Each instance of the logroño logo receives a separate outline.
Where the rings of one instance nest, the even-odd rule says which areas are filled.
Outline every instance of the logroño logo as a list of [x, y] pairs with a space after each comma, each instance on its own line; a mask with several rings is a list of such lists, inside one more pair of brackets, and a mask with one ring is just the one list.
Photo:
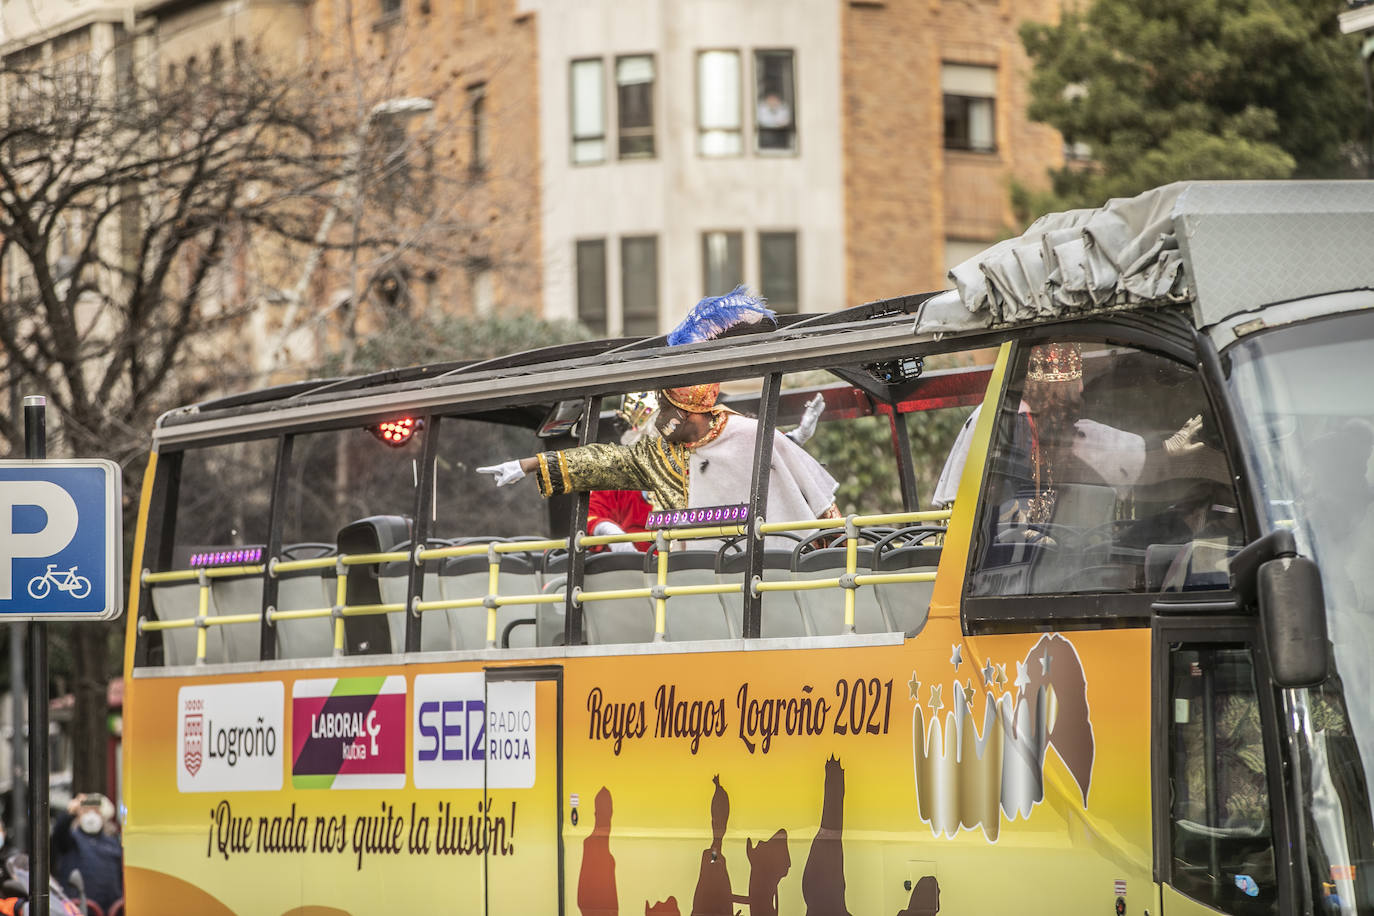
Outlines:
[[223, 684], [204, 684], [182, 687], [178, 692], [177, 717], [177, 785], [180, 792], [262, 791], [281, 789], [284, 779], [285, 691], [280, 680]]
[[202, 755], [203, 715], [203, 700], [195, 699], [186, 701], [183, 727], [184, 735], [182, 743], [184, 764], [187, 771], [194, 777], [201, 767]]

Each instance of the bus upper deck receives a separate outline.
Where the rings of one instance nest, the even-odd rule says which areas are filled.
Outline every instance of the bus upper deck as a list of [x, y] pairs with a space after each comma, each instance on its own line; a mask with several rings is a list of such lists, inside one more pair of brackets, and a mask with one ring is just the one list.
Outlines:
[[[969, 911], [1007, 903], [1007, 890], [976, 879], [994, 861], [1037, 912], [1119, 904], [1117, 912], [1374, 912], [1368, 793], [1374, 725], [1364, 684], [1368, 579], [1349, 556], [1365, 535], [1372, 386], [1327, 378], [1324, 365], [1364, 380], [1374, 282], [1355, 241], [1374, 217], [1367, 184], [1189, 184], [1043, 223], [954, 272], [959, 291], [887, 300], [677, 348], [660, 338], [587, 342], [489, 360], [290, 385], [187, 407], [159, 421], [143, 495], [129, 627], [126, 744], [162, 748], [128, 764], [130, 855], [149, 904], [170, 875], [200, 875], [230, 912], [262, 910], [239, 879], [266, 847], [220, 848], [233, 809], [265, 819], [306, 810], [325, 852], [331, 804], [355, 824], [393, 803], [511, 805], [534, 810], [539, 852], [505, 863], [506, 838], [469, 847], [486, 912], [608, 910], [606, 893], [637, 910], [691, 897], [707, 892], [717, 857], [750, 862], [749, 894], [738, 877], [726, 897], [769, 913], [849, 899], [849, 912], [920, 912], [932, 885]], [[643, 533], [596, 535], [586, 492], [540, 498], [533, 480], [495, 488], [477, 467], [539, 454], [558, 471], [644, 432], [623, 407], [636, 393], [711, 383], [747, 438], [730, 448], [687, 450], [680, 505]], [[454, 747], [461, 703], [528, 718], [546, 754], [520, 763]], [[341, 907], [376, 897], [359, 882], [367, 843], [346, 873], [307, 855], [309, 878], [282, 880], [295, 904]], [[838, 512], [777, 517], [768, 507], [794, 460], [818, 463]], [[225, 762], [207, 711], [235, 728], [234, 696], [248, 698], [275, 750], [256, 745], [251, 779]], [[173, 837], [204, 836], [205, 820], [177, 808], [186, 792], [217, 792], [207, 855], [175, 849]], [[779, 438], [818, 393], [825, 405], [805, 460]], [[814, 836], [805, 868], [784, 869], [788, 831]], [[380, 713], [371, 740], [352, 725], [334, 706]], [[438, 848], [416, 842], [415, 863], [389, 865], [389, 877], [417, 874]], [[605, 868], [614, 794], [622, 871]], [[731, 499], [692, 503], [690, 481], [707, 481]], [[705, 796], [679, 804], [663, 795], [664, 779]], [[744, 803], [732, 834], [723, 784]], [[343, 737], [337, 761], [314, 744]]]

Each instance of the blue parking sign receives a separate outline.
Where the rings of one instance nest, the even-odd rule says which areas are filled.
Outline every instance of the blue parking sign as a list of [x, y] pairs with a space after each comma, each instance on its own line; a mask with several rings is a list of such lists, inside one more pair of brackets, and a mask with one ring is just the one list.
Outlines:
[[122, 608], [121, 558], [122, 554], [121, 471], [113, 461], [100, 459], [0, 461], [0, 617], [7, 619], [81, 619], [100, 620], [118, 617]]

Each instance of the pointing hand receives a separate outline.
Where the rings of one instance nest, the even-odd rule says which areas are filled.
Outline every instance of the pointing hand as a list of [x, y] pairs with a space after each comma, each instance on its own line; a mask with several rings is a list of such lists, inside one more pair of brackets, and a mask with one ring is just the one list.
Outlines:
[[502, 487], [516, 483], [527, 475], [521, 468], [519, 460], [510, 460], [494, 466], [479, 467], [475, 470], [479, 473], [493, 475], [497, 486]]

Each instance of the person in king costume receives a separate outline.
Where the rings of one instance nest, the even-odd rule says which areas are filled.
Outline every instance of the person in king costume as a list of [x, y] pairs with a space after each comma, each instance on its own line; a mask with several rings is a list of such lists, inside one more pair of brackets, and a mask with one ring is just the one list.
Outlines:
[[[631, 445], [595, 443], [476, 469], [493, 476], [498, 486], [510, 485], [533, 473], [543, 497], [590, 490], [643, 490], [658, 509], [680, 509], [738, 503], [745, 497], [752, 464], [758, 422], [717, 403], [720, 384], [710, 383], [661, 390], [655, 426], [658, 435], [641, 437]], [[837, 482], [816, 460], [786, 435], [774, 431], [766, 518], [782, 521], [839, 516], [835, 501]], [[702, 299], [668, 338], [669, 346], [711, 339], [740, 324], [770, 319], [773, 313], [739, 287], [729, 295]]]

